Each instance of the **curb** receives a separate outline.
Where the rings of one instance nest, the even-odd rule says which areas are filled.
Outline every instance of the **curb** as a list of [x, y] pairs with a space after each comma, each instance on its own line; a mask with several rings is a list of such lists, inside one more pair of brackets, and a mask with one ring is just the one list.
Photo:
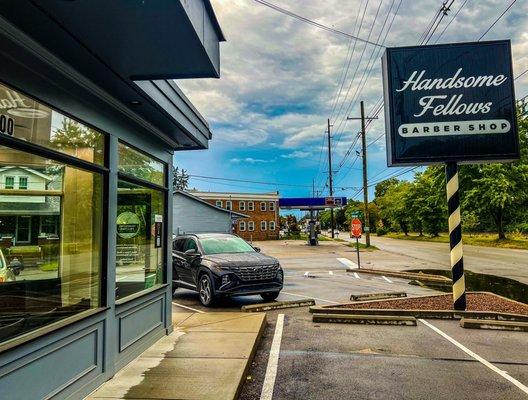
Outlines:
[[477, 319], [463, 318], [460, 321], [460, 326], [467, 329], [481, 329], [496, 330], [513, 331], [528, 332], [528, 322], [506, 321], [485, 321]]
[[400, 271], [390, 271], [382, 270], [350, 268], [345, 271], [348, 272], [352, 272], [363, 273], [388, 276], [401, 278], [421, 281], [426, 282], [433, 282], [451, 284], [451, 279], [437, 275], [425, 274], [408, 272]]
[[384, 293], [373, 293], [367, 294], [351, 295], [350, 300], [354, 301], [373, 300], [380, 300], [394, 298], [398, 298], [407, 297], [407, 296], [406, 292], [386, 292]]
[[290, 308], [295, 308], [316, 305], [315, 300], [311, 299], [305, 299], [303, 300], [279, 301], [278, 302], [266, 303], [247, 305], [241, 307], [241, 311], [248, 312], [258, 312], [274, 310]]
[[460, 319], [464, 318], [485, 320], [490, 321], [503, 321], [528, 322], [528, 316], [517, 314], [493, 312], [479, 311], [466, 311], [444, 310], [420, 310], [390, 309], [357, 309], [319, 306], [313, 306], [308, 310], [314, 314], [322, 314], [327, 313], [343, 315], [366, 315], [409, 316], [426, 319]]
[[354, 315], [332, 314], [314, 314], [312, 320], [313, 322], [332, 323], [358, 324], [373, 325], [385, 325], [408, 326], [417, 326], [416, 318], [412, 317], [408, 317], [384, 315], [383, 316], [377, 315]]
[[247, 377], [258, 347], [261, 341], [265, 328], [267, 325], [267, 317], [265, 313], [259, 331], [255, 340], [249, 356], [247, 360], [246, 359], [246, 364], [244, 370], [237, 387], [233, 400], [238, 399], [242, 390], [243, 385], [247, 381]]

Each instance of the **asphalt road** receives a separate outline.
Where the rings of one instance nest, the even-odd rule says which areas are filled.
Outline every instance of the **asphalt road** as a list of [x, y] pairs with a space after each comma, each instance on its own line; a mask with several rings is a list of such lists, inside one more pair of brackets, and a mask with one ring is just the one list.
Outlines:
[[[367, 326], [313, 323], [307, 308], [267, 312], [268, 323], [240, 397], [244, 400], [252, 400], [261, 398], [278, 314], [285, 315], [277, 369], [273, 390], [273, 399], [463, 399], [515, 399], [528, 398], [528, 394], [505, 378], [503, 371], [528, 386], [528, 350], [526, 333], [468, 330], [459, 327], [458, 322], [433, 320], [419, 323], [417, 327]], [[278, 257], [285, 270], [285, 287], [279, 299], [297, 299], [311, 296], [320, 305], [349, 301], [350, 294], [405, 290], [410, 295], [431, 294], [431, 290], [409, 285], [406, 280], [365, 274], [359, 270], [356, 274], [344, 272], [344, 258], [355, 262], [355, 255], [352, 249], [334, 242], [322, 242], [320, 247], [305, 246], [300, 242], [280, 242], [258, 243], [264, 252]], [[173, 309], [180, 312], [184, 306], [202, 312], [238, 310], [241, 305], [262, 301], [258, 296], [236, 298], [223, 301], [216, 308], [206, 309], [200, 306], [196, 294], [179, 288], [174, 295]], [[493, 371], [434, 330], [428, 323], [479, 356], [492, 363]], [[375, 253], [362, 252], [362, 257], [367, 259]]]
[[[377, 268], [394, 267], [394, 261], [397, 256], [399, 269], [425, 268], [438, 269], [450, 269], [449, 244], [445, 243], [426, 242], [407, 240], [401, 240], [372, 235], [371, 243], [383, 251], [375, 261]], [[528, 284], [528, 250], [509, 249], [464, 245], [464, 267], [472, 272], [496, 275], [513, 279]], [[355, 240], [349, 238], [347, 233], [343, 233], [338, 236], [347, 241]], [[387, 253], [388, 257], [382, 257], [383, 253]]]

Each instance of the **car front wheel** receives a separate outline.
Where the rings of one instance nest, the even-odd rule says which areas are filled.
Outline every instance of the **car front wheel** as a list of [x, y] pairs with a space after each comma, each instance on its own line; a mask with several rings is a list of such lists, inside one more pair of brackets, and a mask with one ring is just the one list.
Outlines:
[[208, 274], [204, 274], [200, 277], [199, 284], [199, 294], [200, 302], [207, 307], [212, 306], [215, 300], [213, 288], [211, 279]]
[[268, 301], [272, 301], [276, 299], [279, 296], [280, 292], [270, 292], [266, 293], [262, 293], [260, 294], [263, 299], [263, 300]]

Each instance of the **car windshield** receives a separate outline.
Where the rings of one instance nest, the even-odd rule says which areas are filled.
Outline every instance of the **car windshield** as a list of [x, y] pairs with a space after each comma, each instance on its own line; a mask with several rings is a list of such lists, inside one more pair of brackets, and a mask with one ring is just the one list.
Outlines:
[[204, 238], [200, 239], [204, 254], [208, 255], [212, 254], [231, 253], [240, 253], [253, 252], [255, 251], [253, 247], [243, 240], [237, 237], [230, 237], [216, 237]]

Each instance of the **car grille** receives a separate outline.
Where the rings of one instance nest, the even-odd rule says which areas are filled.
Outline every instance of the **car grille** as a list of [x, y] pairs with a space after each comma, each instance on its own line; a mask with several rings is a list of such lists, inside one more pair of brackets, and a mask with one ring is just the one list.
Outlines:
[[250, 281], [271, 280], [275, 277], [279, 267], [278, 265], [268, 265], [264, 266], [231, 266], [230, 269], [233, 272], [243, 281]]

